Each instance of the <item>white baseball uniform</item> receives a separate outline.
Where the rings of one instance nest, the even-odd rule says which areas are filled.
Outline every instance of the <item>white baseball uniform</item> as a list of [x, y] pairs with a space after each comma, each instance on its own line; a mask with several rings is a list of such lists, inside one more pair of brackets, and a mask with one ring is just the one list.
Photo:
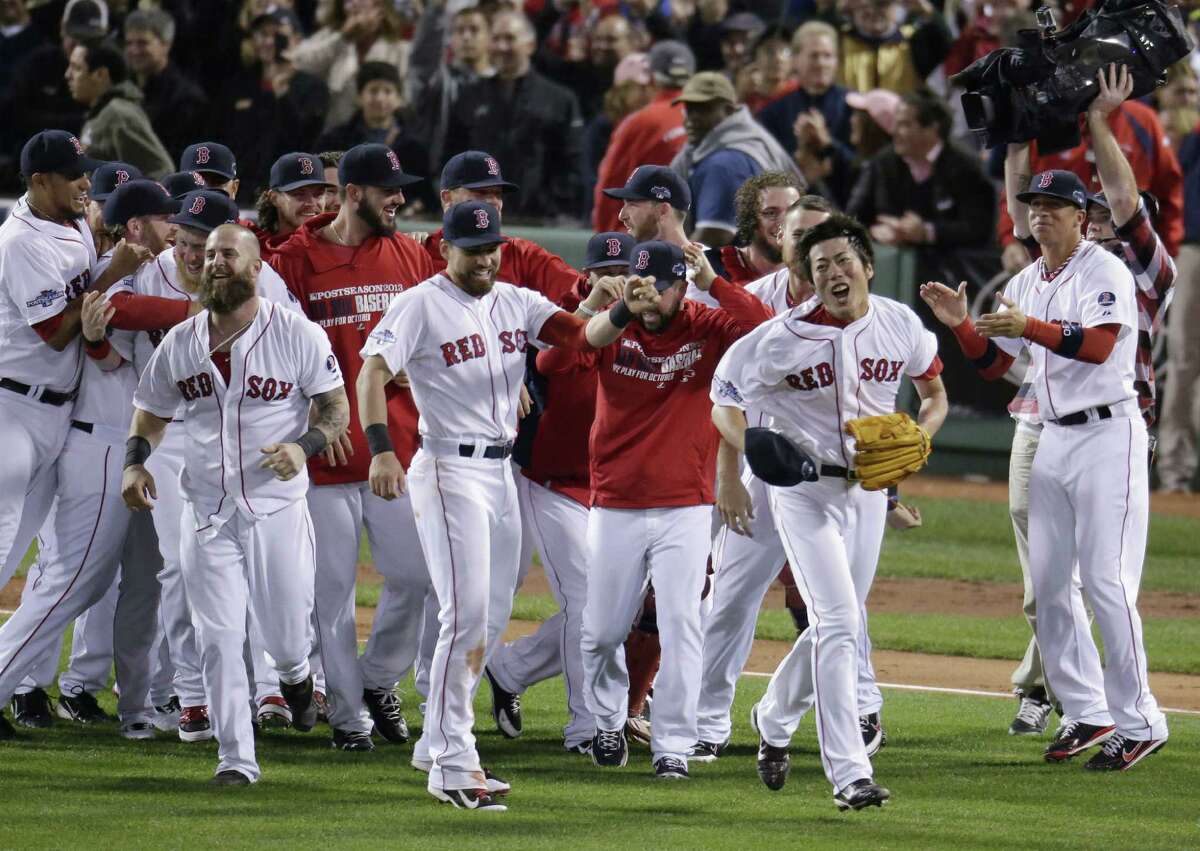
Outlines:
[[440, 635], [434, 652], [423, 735], [414, 748], [413, 764], [430, 767], [428, 785], [431, 790], [481, 788], [484, 782], [472, 729], [474, 718], [472, 698], [488, 656], [499, 640], [512, 608], [521, 542], [518, 503], [511, 465], [506, 459], [516, 434], [518, 402], [528, 343], [560, 309], [538, 293], [498, 281], [486, 296], [474, 299], [441, 273], [396, 297], [362, 349], [362, 356], [381, 355], [392, 372], [406, 370], [420, 416], [421, 447], [407, 472], [418, 533], [440, 605]]
[[815, 298], [771, 320], [734, 345], [722, 361], [711, 385], [714, 403], [746, 410], [753, 406], [771, 416], [773, 427], [796, 443], [824, 468], [820, 480], [788, 488], [768, 487], [771, 512], [799, 590], [808, 608], [810, 623], [772, 677], [758, 711], [759, 732], [771, 746], [786, 746], [794, 729], [788, 722], [814, 701], [822, 765], [836, 793], [855, 781], [873, 776], [859, 727], [856, 690], [861, 614], [875, 571], [885, 523], [886, 494], [862, 490], [835, 471], [853, 467], [853, 444], [843, 427], [849, 419], [892, 412], [903, 376], [923, 377], [940, 368], [934, 337], [907, 306], [872, 295], [866, 315], [844, 327], [831, 320]]
[[[1009, 283], [1005, 293], [1027, 316], [1063, 326], [1065, 334], [1107, 324], [1120, 325], [1116, 345], [1101, 365], [1064, 357], [1023, 339], [993, 338], [998, 347], [1014, 357], [1027, 345], [1032, 356], [1026, 380], [1032, 383], [1044, 425], [1029, 477], [1029, 566], [1036, 604], [1036, 633], [1047, 678], [1070, 720], [1101, 726], [1116, 723], [1117, 732], [1131, 740], [1164, 739], [1167, 735], [1166, 721], [1150, 691], [1140, 617], [1136, 608], [1148, 528], [1148, 437], [1134, 388], [1138, 317], [1134, 280], [1124, 263], [1098, 245], [1085, 241], [1055, 275], [1045, 275], [1041, 259], [1023, 270]], [[1071, 580], [1076, 560], [1083, 590], [1091, 604], [1105, 644], [1105, 664], [1102, 668], [1079, 590]], [[1077, 414], [1086, 421], [1065, 426], [1060, 420]]]
[[[134, 399], [135, 406], [167, 420], [183, 412], [184, 468], [177, 482], [185, 503], [180, 528], [182, 574], [195, 622], [214, 731], [220, 746], [218, 771], [233, 769], [257, 781], [249, 687], [242, 655], [250, 607], [262, 628], [265, 645], [282, 683], [300, 683], [310, 675], [315, 557], [312, 527], [304, 497], [309, 485], [306, 467], [286, 482], [261, 467], [263, 446], [294, 441], [307, 430], [311, 398], [343, 386], [340, 370], [323, 332], [297, 312], [259, 298], [254, 320], [232, 345], [228, 381], [212, 361], [208, 310], [169, 330], [144, 371]], [[158, 480], [160, 494], [177, 483]]]

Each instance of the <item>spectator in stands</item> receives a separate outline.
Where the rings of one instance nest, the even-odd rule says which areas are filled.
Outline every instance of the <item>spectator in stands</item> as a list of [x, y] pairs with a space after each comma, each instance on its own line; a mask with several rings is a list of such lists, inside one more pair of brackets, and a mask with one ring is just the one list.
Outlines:
[[983, 170], [978, 156], [948, 141], [953, 117], [944, 103], [933, 93], [922, 92], [905, 95], [896, 116], [892, 144], [866, 163], [845, 210], [869, 226], [873, 240], [889, 245], [932, 246], [939, 249], [960, 248], [982, 248], [993, 244], [996, 192]]
[[328, 89], [323, 81], [311, 74], [297, 69], [286, 58], [287, 49], [298, 39], [300, 25], [293, 12], [283, 9], [277, 9], [252, 19], [250, 24], [252, 52], [241, 73], [226, 87], [219, 113], [230, 117], [223, 136], [238, 153], [240, 173], [243, 177], [237, 199], [243, 206], [250, 206], [256, 198], [256, 192], [267, 184], [270, 168], [278, 153], [289, 148], [311, 149], [322, 130], [329, 99]]
[[152, 125], [170, 154], [175, 155], [200, 134], [205, 123], [209, 100], [205, 93], [170, 60], [170, 52], [175, 39], [176, 25], [171, 15], [159, 9], [136, 9], [125, 19], [125, 57], [132, 80], [142, 91], [144, 109]]
[[788, 211], [801, 197], [800, 185], [794, 174], [767, 170], [750, 178], [738, 188], [735, 198], [737, 232], [732, 244], [710, 249], [706, 252], [710, 264], [718, 275], [732, 283], [743, 285], [779, 269], [783, 262], [781, 241], [783, 220]]
[[602, 17], [589, 29], [584, 29], [582, 49], [585, 55], [576, 57], [569, 54], [564, 58], [545, 51], [539, 51], [538, 65], [548, 76], [571, 90], [577, 96], [585, 124], [601, 111], [605, 93], [612, 85], [614, 72], [618, 64], [633, 51], [633, 30], [627, 19], [618, 14], [609, 14]]
[[737, 104], [734, 89], [728, 78], [718, 72], [700, 72], [690, 79], [676, 101], [684, 104], [688, 142], [671, 163], [671, 167], [689, 183], [692, 196], [692, 239], [710, 246], [719, 246], [731, 243], [737, 229], [734, 195], [743, 182], [762, 171], [778, 171], [792, 174], [799, 180], [801, 176], [791, 157], [767, 131], [754, 120], [746, 108]]
[[798, 84], [791, 74], [793, 62], [791, 44], [777, 32], [763, 36], [754, 48], [753, 61], [746, 67], [749, 72], [749, 86], [737, 88], [742, 101], [752, 113], [757, 115], [764, 107], [797, 90]]
[[355, 80], [361, 63], [369, 61], [385, 62], [397, 66], [402, 76], [407, 72], [408, 42], [401, 39], [403, 23], [393, 3], [386, 0], [333, 0], [326, 7], [322, 28], [293, 48], [289, 57], [298, 69], [311, 73], [325, 81], [330, 91], [330, 103], [325, 125], [326, 129], [339, 126], [351, 118], [357, 106]]
[[905, 9], [900, 0], [860, 0], [852, 8], [849, 24], [843, 31], [840, 43], [841, 61], [839, 81], [850, 89], [864, 92], [876, 88], [889, 89], [902, 95], [917, 90], [944, 59], [951, 45], [951, 35], [942, 17], [927, 0], [910, 0], [908, 20], [902, 24]]
[[31, 25], [31, 19], [24, 0], [0, 0], [0, 93], [7, 89], [14, 70], [25, 56], [41, 46], [45, 40], [41, 31]]
[[120, 52], [108, 43], [92, 43], [75, 46], [68, 64], [66, 79], [73, 98], [87, 109], [87, 116], [79, 138], [90, 156], [102, 160], [119, 160], [131, 163], [153, 178], [161, 178], [173, 170], [172, 163], [141, 105], [142, 95], [135, 85], [128, 80], [125, 62]]
[[630, 53], [620, 62], [613, 74], [613, 86], [604, 94], [603, 110], [586, 124], [584, 135], [585, 185], [585, 199], [588, 203], [587, 220], [591, 219], [597, 174], [609, 145], [613, 130], [627, 116], [647, 105], [653, 97], [653, 88], [648, 55], [644, 53]]
[[637, 44], [649, 44], [664, 40], [679, 40], [682, 35], [682, 30], [675, 21], [662, 12], [663, 4], [656, 0], [625, 0], [620, 5], [621, 13], [629, 20], [637, 35], [636, 40]]
[[507, 205], [506, 222], [513, 216], [539, 217], [564, 223], [578, 220], [582, 206], [582, 146], [583, 128], [578, 102], [573, 93], [531, 69], [531, 58], [536, 46], [535, 31], [529, 19], [521, 12], [508, 10], [497, 12], [491, 23], [491, 54], [495, 77], [481, 79], [464, 88], [452, 109], [446, 153], [456, 153], [471, 148], [491, 151], [521, 188]]
[[[412, 46], [408, 78], [408, 101], [415, 106], [414, 112], [429, 150], [429, 161], [422, 170], [431, 175], [439, 172], [445, 159], [446, 137], [452, 108], [464, 87], [480, 79], [494, 76], [490, 58], [490, 24], [481, 10], [474, 6], [460, 9], [449, 16], [449, 33], [447, 41], [445, 0], [432, 0], [426, 7], [418, 23]], [[448, 61], [445, 55], [447, 45], [450, 53]]]
[[944, 61], [943, 68], [946, 76], [950, 77], [962, 71], [976, 60], [1009, 43], [1007, 37], [1008, 24], [1023, 10], [1019, 0], [990, 0], [978, 5], [976, 15], [962, 31], [951, 47]]
[[[292, 152], [279, 157], [271, 168], [268, 188], [261, 192], [256, 202], [257, 224], [253, 229], [265, 258], [291, 236], [306, 221], [324, 211], [324, 197], [329, 187], [320, 158], [311, 153]], [[333, 187], [336, 192], [336, 182]]]
[[1173, 149], [1180, 152], [1183, 139], [1195, 129], [1200, 120], [1200, 82], [1195, 69], [1185, 59], [1168, 68], [1166, 84], [1155, 92], [1160, 121]]
[[720, 50], [722, 58], [722, 71], [731, 82], [736, 81], [738, 73], [752, 60], [754, 44], [766, 29], [762, 19], [750, 12], [740, 12], [729, 16], [720, 24]]
[[720, 70], [723, 65], [721, 50], [722, 24], [729, 14], [729, 0], [697, 0], [695, 10], [686, 28], [686, 41], [696, 57], [696, 66], [698, 70]]
[[596, 232], [619, 230], [621, 202], [603, 193], [605, 187], [622, 186], [638, 165], [668, 165], [686, 142], [686, 133], [683, 127], [684, 114], [682, 106], [674, 101], [686, 81], [695, 73], [696, 63], [691, 50], [679, 41], [667, 40], [655, 44], [648, 53], [651, 76], [650, 103], [626, 117], [615, 127], [597, 174], [592, 217], [593, 228]]

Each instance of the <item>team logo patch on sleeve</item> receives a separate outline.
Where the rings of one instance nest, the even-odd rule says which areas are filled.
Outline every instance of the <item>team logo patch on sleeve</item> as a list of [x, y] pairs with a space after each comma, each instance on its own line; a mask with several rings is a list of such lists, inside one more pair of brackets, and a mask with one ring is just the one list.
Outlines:
[[336, 359], [334, 355], [330, 354], [325, 361], [325, 365], [328, 371], [333, 374], [337, 374], [338, 368]]
[[369, 339], [373, 340], [381, 344], [390, 344], [396, 342], [396, 337], [394, 333], [389, 330], [382, 328], [377, 328], [369, 334]]
[[728, 399], [738, 404], [744, 404], [744, 399], [735, 385], [730, 381], [718, 378], [716, 381], [718, 395], [723, 398]]
[[27, 308], [40, 307], [49, 307], [57, 300], [65, 297], [65, 293], [61, 291], [49, 289], [41, 290], [33, 299], [26, 301]]
[[1102, 306], [1106, 307], [1111, 306], [1117, 301], [1114, 293], [1107, 291], [1098, 294], [1098, 303]]

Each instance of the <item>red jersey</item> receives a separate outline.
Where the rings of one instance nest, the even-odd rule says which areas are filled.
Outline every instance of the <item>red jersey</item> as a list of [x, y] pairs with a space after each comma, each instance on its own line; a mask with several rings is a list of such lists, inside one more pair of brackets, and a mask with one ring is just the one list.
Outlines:
[[264, 261], [269, 261], [272, 255], [286, 242], [290, 239], [294, 232], [285, 234], [274, 233], [264, 229], [255, 224], [248, 224], [248, 228], [253, 232], [260, 245], [260, 255]]
[[[501, 261], [497, 276], [498, 280], [537, 291], [556, 304], [561, 305], [568, 295], [585, 277], [559, 257], [536, 243], [519, 237], [509, 237], [509, 242], [501, 247]], [[441, 228], [426, 237], [424, 248], [437, 272], [443, 271], [447, 265], [439, 250], [443, 236]]]
[[[740, 321], [731, 310], [716, 310], [686, 299], [666, 330], [660, 334], [647, 333], [635, 319], [619, 340], [602, 349], [583, 352], [555, 349], [538, 355], [538, 367], [551, 376], [591, 370], [598, 374], [596, 412], [589, 439], [592, 506], [615, 508], [679, 507], [714, 503], [717, 433], [712, 423], [708, 388], [720, 359], [730, 345], [754, 327], [754, 322]], [[724, 287], [718, 295], [723, 301], [745, 300], [748, 312], [762, 313], [761, 303], [739, 287]]]
[[[345, 379], [350, 403], [350, 423], [348, 431], [354, 450], [347, 466], [329, 467], [320, 456], [309, 461], [309, 470], [315, 485], [363, 482], [368, 478], [370, 455], [359, 421], [356, 394], [352, 391], [363, 362], [359, 354], [369, 335], [396, 296], [437, 273], [428, 256], [416, 242], [402, 235], [372, 238], [358, 246], [342, 246], [320, 237], [317, 233], [334, 219], [336, 214], [325, 213], [308, 220], [269, 259], [297, 298], [307, 316], [326, 330]], [[388, 384], [389, 429], [398, 458], [407, 467], [417, 448], [417, 412], [410, 391]]]
[[720, 275], [731, 283], [742, 286], [763, 276], [753, 270], [744, 260], [739, 249], [733, 245], [725, 245], [720, 248], [719, 255], [725, 273], [717, 270]]
[[672, 105], [671, 100], [678, 96], [681, 90], [673, 89], [660, 92], [651, 103], [625, 117], [614, 130], [605, 154], [598, 169], [593, 208], [593, 228], [596, 232], [618, 231], [623, 228], [618, 218], [623, 202], [604, 195], [602, 189], [624, 186], [632, 171], [640, 165], [668, 165], [686, 142], [686, 132], [683, 127], [684, 113], [682, 104]]

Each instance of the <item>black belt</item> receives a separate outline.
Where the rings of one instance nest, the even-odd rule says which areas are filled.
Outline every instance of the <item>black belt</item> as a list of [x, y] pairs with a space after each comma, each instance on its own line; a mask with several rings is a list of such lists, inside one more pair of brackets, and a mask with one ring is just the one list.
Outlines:
[[[486, 459], [502, 459], [510, 457], [513, 451], [513, 443], [500, 444], [488, 445], [481, 456]], [[460, 444], [458, 449], [460, 457], [475, 457], [476, 444]]]
[[92, 423], [72, 420], [71, 423], [71, 427], [89, 434], [93, 433], [94, 427]]
[[1089, 421], [1089, 412], [1094, 411], [1098, 419], [1102, 420], [1112, 418], [1113, 414], [1111, 408], [1106, 405], [1101, 405], [1094, 408], [1088, 409], [1056, 419], [1051, 420], [1052, 423], [1062, 426], [1071, 426], [1085, 424]]
[[[43, 390], [36, 400], [54, 406], [61, 406], [73, 401], [77, 395], [75, 391], [65, 393], [51, 390]], [[7, 378], [0, 378], [0, 388], [8, 390], [29, 397], [32, 386]]]
[[819, 471], [820, 476], [847, 479], [851, 479], [851, 471], [847, 468], [842, 466], [821, 464]]

